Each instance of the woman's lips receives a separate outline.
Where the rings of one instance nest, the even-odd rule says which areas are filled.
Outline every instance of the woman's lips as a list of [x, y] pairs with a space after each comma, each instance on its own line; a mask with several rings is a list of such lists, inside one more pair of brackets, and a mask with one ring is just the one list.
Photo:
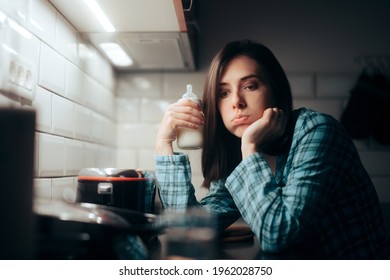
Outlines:
[[232, 121], [235, 125], [240, 125], [246, 123], [246, 122], [249, 118], [249, 116], [239, 116], [235, 117]]

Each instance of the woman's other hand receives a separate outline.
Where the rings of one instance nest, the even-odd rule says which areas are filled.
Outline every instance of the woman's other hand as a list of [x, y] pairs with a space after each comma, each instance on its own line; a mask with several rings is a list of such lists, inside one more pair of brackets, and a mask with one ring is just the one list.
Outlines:
[[285, 131], [287, 122], [287, 118], [283, 112], [277, 108], [267, 108], [264, 112], [262, 117], [258, 120], [250, 125], [245, 131], [242, 137], [242, 143], [241, 147], [242, 151], [243, 159], [256, 152], [261, 152], [263, 146], [277, 139], [283, 135]]

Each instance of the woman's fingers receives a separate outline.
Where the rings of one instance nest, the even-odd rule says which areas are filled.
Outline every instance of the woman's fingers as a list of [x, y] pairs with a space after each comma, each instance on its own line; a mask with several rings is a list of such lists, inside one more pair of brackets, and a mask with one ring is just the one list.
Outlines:
[[287, 118], [282, 110], [280, 110], [277, 108], [269, 108], [264, 111], [262, 118], [257, 121], [250, 126], [245, 133], [249, 136], [248, 140], [253, 142], [253, 141], [260, 145], [263, 143], [267, 143], [276, 139], [284, 133], [287, 121]]
[[204, 115], [199, 109], [198, 105], [194, 102], [190, 102], [190, 105], [183, 105], [179, 103], [172, 104], [168, 109], [166, 113], [166, 118], [169, 119], [172, 124], [172, 127], [176, 128], [181, 127], [197, 128], [202, 125], [203, 125], [204, 121]]
[[204, 116], [200, 110], [197, 104], [193, 102], [190, 103], [186, 102], [177, 102], [170, 105], [165, 113], [159, 129], [158, 138], [167, 140], [172, 142], [176, 139], [177, 135], [177, 130], [179, 127], [192, 128], [196, 129], [203, 125], [204, 120]]

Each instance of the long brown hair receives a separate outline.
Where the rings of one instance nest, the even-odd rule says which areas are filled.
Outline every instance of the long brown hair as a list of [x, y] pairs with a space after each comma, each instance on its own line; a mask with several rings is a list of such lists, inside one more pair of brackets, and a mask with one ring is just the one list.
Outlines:
[[[211, 181], [222, 179], [226, 179], [233, 170], [242, 161], [241, 148], [241, 139], [230, 133], [225, 127], [218, 109], [217, 108], [217, 97], [218, 87], [221, 76], [227, 65], [234, 58], [240, 56], [245, 56], [252, 59], [258, 63], [261, 73], [275, 98], [277, 107], [283, 110], [290, 121], [292, 110], [292, 96], [290, 86], [285, 72], [272, 52], [264, 45], [247, 40], [230, 42], [220, 51], [216, 55], [211, 63], [206, 77], [202, 102], [203, 102], [203, 111], [206, 116], [204, 126], [204, 142], [202, 154], [202, 170], [204, 178], [203, 186], [209, 189]], [[280, 138], [280, 141], [275, 141], [273, 145], [268, 147], [268, 153], [275, 155], [280, 154], [285, 148], [286, 144], [286, 134]]]

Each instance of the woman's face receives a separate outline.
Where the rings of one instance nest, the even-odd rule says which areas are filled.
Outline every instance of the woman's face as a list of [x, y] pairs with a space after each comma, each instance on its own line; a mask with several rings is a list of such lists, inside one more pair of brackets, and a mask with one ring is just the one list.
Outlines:
[[268, 108], [275, 107], [275, 100], [268, 86], [264, 84], [264, 77], [260, 77], [260, 69], [258, 64], [251, 58], [244, 56], [239, 56], [230, 61], [222, 74], [217, 95], [217, 103], [218, 109], [222, 117], [223, 122], [228, 131], [240, 138], [241, 138], [246, 128], [254, 122], [262, 117], [264, 111]]

